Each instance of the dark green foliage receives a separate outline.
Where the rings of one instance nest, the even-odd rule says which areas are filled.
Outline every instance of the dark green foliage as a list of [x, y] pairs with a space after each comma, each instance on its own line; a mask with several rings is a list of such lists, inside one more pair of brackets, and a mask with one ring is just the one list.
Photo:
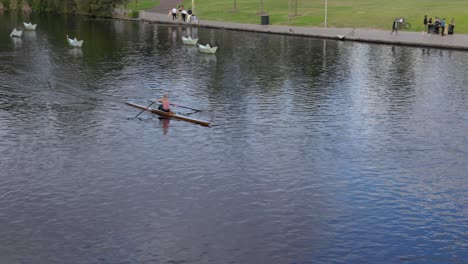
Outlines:
[[77, 13], [87, 15], [98, 16], [103, 17], [107, 17], [111, 16], [113, 9], [118, 5], [123, 4], [128, 2], [130, 0], [75, 0], [77, 9], [76, 8]]
[[34, 11], [45, 12], [70, 13], [74, 13], [95, 16], [99, 16], [104, 17], [111, 16], [112, 12], [116, 6], [128, 3], [130, 0], [12, 0], [0, 0], [6, 9], [10, 9], [11, 4], [16, 5], [11, 7], [13, 9], [21, 7], [21, 3], [27, 3]]
[[10, 0], [0, 0], [0, 3], [1, 1], [5, 9], [10, 9]]
[[139, 11], [134, 10], [132, 11], [127, 15], [131, 18], [138, 18], [139, 16]]

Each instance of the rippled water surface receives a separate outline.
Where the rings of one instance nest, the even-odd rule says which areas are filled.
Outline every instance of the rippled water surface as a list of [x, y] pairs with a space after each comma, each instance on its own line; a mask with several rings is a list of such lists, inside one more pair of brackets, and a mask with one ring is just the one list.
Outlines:
[[[464, 263], [468, 258], [467, 198], [468, 180], [468, 53], [464, 52], [357, 43], [263, 34], [84, 18], [3, 13], [0, 21], [0, 263], [329, 263]], [[209, 128], [182, 121], [162, 119], [146, 112], [134, 118], [140, 111], [124, 104], [130, 102], [148, 105], [148, 100], [160, 96], [167, 91], [174, 103], [202, 110], [196, 113], [180, 107], [174, 110], [213, 123]], [[199, 54], [195, 47], [182, 45], [183, 34], [198, 36], [202, 44], [220, 45], [216, 55]], [[20, 40], [8, 36], [13, 27], [21, 27], [23, 20], [39, 24], [36, 32], [25, 32]], [[65, 40], [67, 35], [85, 40], [82, 49], [70, 48]]]

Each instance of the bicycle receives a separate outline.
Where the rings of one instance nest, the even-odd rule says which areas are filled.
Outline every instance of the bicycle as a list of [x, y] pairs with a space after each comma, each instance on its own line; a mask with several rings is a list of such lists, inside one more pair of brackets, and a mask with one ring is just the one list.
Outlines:
[[399, 18], [395, 19], [395, 21], [396, 25], [399, 31], [400, 30], [406, 30], [410, 29], [411, 25], [410, 23], [405, 20], [407, 19], [402, 18]]

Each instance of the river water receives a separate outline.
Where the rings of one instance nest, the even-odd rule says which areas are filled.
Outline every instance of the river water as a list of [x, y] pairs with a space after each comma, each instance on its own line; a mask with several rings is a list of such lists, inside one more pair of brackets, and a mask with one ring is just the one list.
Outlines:
[[[3, 14], [0, 21], [0, 263], [326, 263], [462, 263], [468, 259], [468, 195], [468, 52], [335, 41], [308, 38], [108, 20], [72, 16]], [[146, 112], [134, 118], [141, 111], [124, 104], [130, 102], [148, 105], [150, 99], [159, 97], [167, 91], [173, 103], [202, 110], [196, 113], [180, 107], [174, 111], [212, 122], [209, 128], [182, 121], [162, 119]], [[195, 47], [183, 45], [180, 37], [187, 34], [199, 37], [201, 44], [220, 45], [216, 55], [199, 54]], [[25, 32], [20, 40], [8, 37], [13, 27], [20, 27], [24, 20], [39, 24], [35, 32]], [[82, 48], [72, 48], [67, 45], [66, 34], [85, 40]]]

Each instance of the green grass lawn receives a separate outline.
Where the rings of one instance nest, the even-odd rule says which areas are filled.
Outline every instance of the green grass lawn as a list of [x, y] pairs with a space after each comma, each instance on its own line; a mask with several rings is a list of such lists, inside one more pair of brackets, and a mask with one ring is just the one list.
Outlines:
[[[327, 27], [368, 28], [390, 30], [394, 17], [405, 17], [411, 24], [411, 31], [423, 31], [423, 18], [425, 14], [434, 19], [435, 17], [446, 18], [446, 23], [450, 23], [451, 17], [455, 18], [455, 33], [468, 33], [468, 0], [379, 0], [328, 0], [328, 16]], [[325, 0], [297, 0], [297, 17], [295, 6], [296, 0], [195, 0], [195, 13], [203, 20], [208, 20], [260, 24], [261, 3], [264, 11], [268, 13], [271, 24], [280, 25], [307, 26], [324, 27]], [[185, 9], [191, 7], [192, 0], [184, 0]], [[235, 1], [237, 10], [233, 10]]]
[[130, 1], [125, 8], [129, 10], [142, 10], [149, 9], [158, 5], [159, 5], [160, 1], [161, 0], [130, 0]]

